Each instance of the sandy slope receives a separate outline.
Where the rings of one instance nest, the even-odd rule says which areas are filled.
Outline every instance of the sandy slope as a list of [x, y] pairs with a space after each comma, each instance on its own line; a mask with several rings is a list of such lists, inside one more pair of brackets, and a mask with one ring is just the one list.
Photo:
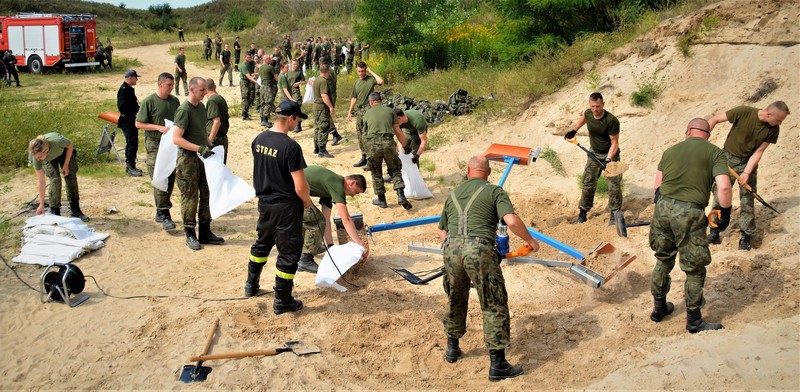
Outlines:
[[[453, 366], [444, 362], [441, 320], [445, 300], [438, 280], [426, 286], [411, 286], [387, 269], [391, 266], [419, 271], [437, 267], [442, 262], [434, 256], [404, 250], [412, 240], [436, 244], [432, 225], [375, 234], [371, 261], [351, 280], [359, 286], [344, 294], [315, 288], [311, 274], [298, 274], [296, 294], [308, 305], [301, 313], [276, 316], [271, 313], [271, 296], [239, 301], [195, 300], [188, 296], [216, 299], [241, 296], [249, 247], [255, 237], [256, 205], [251, 201], [213, 224], [227, 244], [193, 252], [184, 247], [181, 233], [164, 233], [152, 220], [152, 197], [144, 178], [81, 179], [82, 196], [96, 229], [113, 233], [106, 247], [83, 258], [76, 264], [88, 275], [93, 275], [110, 295], [149, 297], [125, 300], [104, 297], [90, 281], [86, 291], [92, 299], [77, 308], [42, 303], [5, 268], [0, 276], [0, 345], [7, 354], [0, 367], [0, 389], [472, 389], [800, 389], [800, 353], [798, 275], [800, 195], [797, 190], [800, 45], [798, 29], [799, 4], [788, 1], [766, 1], [757, 6], [745, 1], [726, 1], [663, 23], [640, 41], [619, 49], [596, 65], [609, 109], [622, 121], [621, 151], [627, 164], [625, 209], [628, 220], [647, 220], [651, 214], [651, 186], [657, 161], [665, 147], [682, 139], [685, 125], [691, 117], [706, 117], [744, 102], [767, 77], [776, 80], [779, 88], [753, 105], [762, 106], [782, 98], [794, 113], [783, 124], [779, 143], [767, 150], [760, 169], [760, 193], [784, 214], [778, 216], [757, 205], [758, 228], [752, 252], [737, 252], [736, 225], [724, 233], [723, 245], [715, 246], [706, 286], [707, 318], [724, 323], [726, 330], [692, 336], [684, 331], [683, 274], [675, 270], [671, 297], [677, 312], [658, 325], [650, 321], [649, 273], [655, 260], [647, 244], [647, 228], [632, 228], [626, 240], [606, 225], [605, 199], [598, 200], [588, 223], [577, 227], [566, 224], [574, 216], [579, 193], [575, 176], [583, 170], [584, 154], [559, 136], [585, 106], [589, 91], [582, 79], [535, 103], [517, 119], [482, 123], [474, 117], [452, 120], [431, 131], [450, 134], [452, 143], [431, 152], [437, 167], [427, 180], [436, 198], [415, 203], [410, 213], [397, 206], [382, 211], [370, 205], [371, 195], [357, 197], [350, 210], [363, 211], [369, 224], [438, 214], [450, 187], [461, 178], [459, 164], [494, 142], [554, 148], [564, 162], [568, 176], [558, 176], [545, 161], [513, 169], [506, 185], [523, 219], [541, 231], [588, 253], [601, 240], [613, 242], [620, 252], [592, 261], [593, 268], [606, 273], [623, 254], [637, 255], [639, 259], [601, 289], [588, 288], [562, 269], [513, 264], [504, 266], [513, 316], [510, 361], [524, 365], [525, 376], [493, 385], [486, 380], [488, 361], [482, 340], [480, 311], [473, 293], [468, 332], [462, 342], [467, 357]], [[290, 355], [209, 362], [214, 371], [206, 383], [186, 386], [174, 380], [189, 356], [199, 352], [214, 317], [222, 319], [211, 353], [268, 348], [295, 338], [320, 346], [323, 354], [305, 357]], [[173, 69], [166, 44], [118, 51], [145, 63], [137, 90], [140, 99], [154, 90], [156, 74]], [[249, 181], [251, 177], [250, 141], [259, 131], [257, 124], [232, 118], [230, 168]], [[649, 76], [658, 69], [667, 87], [653, 109], [631, 108], [627, 98], [635, 88], [635, 75]], [[674, 47], [676, 35], [709, 14], [717, 15], [721, 25], [696, 46], [692, 58], [683, 58]], [[306, 154], [309, 164], [326, 164], [341, 173], [360, 172], [350, 166], [357, 158], [356, 143], [331, 148], [337, 159], [325, 160]], [[16, 175], [1, 211], [13, 211], [34, 193], [31, 174]], [[217, 76], [215, 68], [188, 65], [189, 75]], [[28, 282], [36, 282], [40, 269], [24, 266], [17, 268]], [[239, 88], [222, 87], [220, 91], [230, 102], [239, 101]], [[117, 86], [122, 76], [98, 76], [96, 83]], [[720, 125], [711, 140], [721, 146], [729, 127]], [[645, 57], [639, 50], [645, 42], [659, 48], [658, 53]], [[306, 150], [311, 148], [310, 129], [296, 138]], [[546, 246], [541, 257], [566, 258]], [[353, 125], [340, 120], [338, 126], [352, 135]], [[112, 205], [121, 211], [115, 215], [102, 214]], [[492, 180], [498, 179], [503, 167], [496, 164]]]

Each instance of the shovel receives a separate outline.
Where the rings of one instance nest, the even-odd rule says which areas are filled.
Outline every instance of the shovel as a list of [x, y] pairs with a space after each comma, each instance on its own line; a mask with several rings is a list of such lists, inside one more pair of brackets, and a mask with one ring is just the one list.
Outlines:
[[580, 148], [593, 160], [601, 167], [604, 172], [606, 169], [606, 164], [599, 159], [596, 155], [581, 145], [578, 141], [576, 135], [569, 131], [564, 137], [566, 141], [567, 141], [576, 145]]
[[619, 210], [615, 215], [615, 222], [618, 235], [622, 237], [627, 237], [627, 227], [634, 227], [649, 226], [651, 222], [645, 221], [641, 222], [627, 223], [625, 221], [624, 214]]
[[420, 285], [425, 284], [429, 282], [442, 276], [443, 274], [443, 268], [440, 269], [426, 278], [421, 278], [413, 273], [405, 269], [401, 269], [389, 268], [393, 271], [398, 274], [406, 280], [411, 283], [415, 285]]
[[[748, 184], [744, 184], [743, 187], [751, 193], [752, 193], [757, 200], [763, 205], [777, 213], [780, 214], [780, 212], [770, 205], [760, 196], [755, 192], [753, 190]], [[738, 182], [739, 180], [739, 176], [737, 172], [736, 174], [736, 171], [730, 167], [728, 167], [728, 169], [731, 175], [735, 177]]]
[[[196, 365], [185, 365], [181, 374], [179, 380], [185, 383], [201, 382], [205, 381], [212, 370], [210, 367], [202, 366], [203, 360], [189, 360], [193, 362], [197, 361]], [[201, 355], [207, 354], [211, 345], [220, 320], [216, 318], [213, 324], [206, 341]]]
[[310, 346], [306, 345], [301, 341], [289, 341], [280, 347], [271, 349], [241, 352], [226, 353], [207, 355], [190, 356], [190, 361], [198, 361], [200, 362], [209, 360], [230, 359], [259, 356], [273, 356], [285, 352], [292, 352], [298, 356], [319, 353], [322, 351], [315, 346]]

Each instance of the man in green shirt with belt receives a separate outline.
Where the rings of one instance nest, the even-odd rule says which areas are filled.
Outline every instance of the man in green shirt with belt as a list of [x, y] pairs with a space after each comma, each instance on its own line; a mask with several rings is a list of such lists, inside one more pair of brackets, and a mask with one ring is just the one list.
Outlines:
[[363, 193], [366, 189], [366, 180], [363, 175], [355, 174], [343, 177], [326, 168], [318, 166], [309, 166], [304, 170], [310, 189], [310, 196], [319, 198], [320, 210], [314, 204], [305, 209], [303, 217], [304, 239], [303, 249], [298, 266], [300, 271], [316, 273], [318, 268], [314, 260], [314, 256], [323, 252], [327, 249], [326, 244], [329, 246], [333, 245], [333, 240], [330, 220], [333, 204], [336, 204], [338, 214], [347, 233], [353, 242], [365, 248], [364, 258], [368, 257], [370, 251], [362, 242], [347, 207], [346, 197]]
[[[751, 250], [750, 238], [755, 231], [754, 198], [753, 193], [744, 189], [742, 185], [749, 184], [753, 192], [757, 192], [757, 167], [768, 145], [777, 143], [781, 124], [789, 113], [789, 109], [784, 101], [776, 101], [762, 110], [745, 106], [740, 106], [712, 117], [709, 121], [711, 131], [719, 122], [729, 122], [733, 124], [724, 145], [724, 149], [728, 166], [739, 174], [739, 183], [740, 209], [739, 226], [741, 231], [739, 250]], [[721, 230], [712, 228], [708, 237], [709, 242], [716, 244], [722, 243], [719, 235]], [[714, 195], [714, 207], [719, 208], [719, 201], [715, 190]], [[734, 177], [730, 176], [730, 182], [734, 183]]]
[[531, 251], [539, 251], [538, 241], [532, 238], [521, 218], [517, 215], [507, 194], [502, 188], [487, 181], [491, 171], [488, 161], [484, 156], [475, 156], [470, 159], [467, 170], [467, 181], [456, 187], [445, 202], [438, 228], [441, 238], [445, 241], [443, 255], [444, 267], [443, 274], [445, 294], [448, 298], [443, 324], [448, 339], [445, 354], [446, 361], [452, 364], [463, 356], [459, 346], [459, 339], [466, 334], [467, 311], [471, 284], [476, 289], [483, 315], [484, 340], [490, 354], [489, 381], [498, 381], [523, 375], [523, 369], [519, 366], [513, 366], [505, 359], [505, 349], [510, 346], [510, 315], [503, 273], [500, 267], [500, 256], [496, 250], [496, 237], [498, 222], [504, 222], [512, 232], [528, 244]]
[[228, 106], [225, 98], [218, 94], [216, 90], [216, 86], [213, 79], [207, 79], [206, 108], [207, 119], [206, 126], [206, 130], [208, 134], [208, 143], [211, 148], [218, 146], [223, 146], [224, 150], [224, 155], [223, 162], [227, 164], [228, 148], [228, 142], [227, 133], [229, 129], [229, 119]]
[[664, 152], [659, 163], [654, 186], [656, 207], [650, 229], [649, 242], [657, 261], [651, 276], [651, 292], [654, 298], [654, 308], [650, 316], [652, 321], [659, 322], [674, 311], [674, 305], [666, 300], [671, 284], [670, 272], [674, 268], [676, 257], [680, 253], [680, 268], [686, 273], [685, 298], [687, 317], [686, 329], [691, 333], [722, 328], [722, 324], [708, 323], [702, 319], [701, 310], [704, 304], [703, 289], [706, 276], [706, 267], [712, 261], [706, 237], [707, 218], [704, 212], [713, 183], [717, 185], [721, 204], [728, 207], [721, 207], [717, 227], [723, 231], [729, 224], [731, 208], [731, 187], [728, 179], [726, 160], [722, 150], [707, 141], [711, 131], [707, 121], [697, 117], [689, 122], [685, 134], [687, 139], [671, 147]]
[[398, 197], [398, 203], [407, 210], [411, 209], [412, 205], [406, 198], [404, 194], [405, 185], [402, 176], [402, 164], [398, 155], [397, 145], [395, 141], [396, 136], [406, 154], [410, 153], [411, 149], [407, 144], [406, 138], [400, 129], [397, 117], [394, 110], [382, 104], [382, 96], [376, 92], [371, 92], [368, 97], [371, 108], [363, 116], [365, 139], [365, 145], [367, 153], [367, 164], [372, 176], [374, 191], [378, 198], [373, 200], [373, 204], [381, 208], [387, 208], [384, 181], [382, 171], [382, 163], [386, 162], [387, 170]]
[[182, 46], [179, 50], [179, 54], [175, 57], [174, 64], [176, 68], [175, 73], [175, 94], [179, 95], [179, 84], [182, 80], [186, 97], [190, 94], [187, 85], [187, 74], [185, 66], [186, 59], [185, 56], [185, 50]]
[[[165, 120], [174, 120], [176, 111], [180, 104], [178, 98], [170, 94], [175, 83], [173, 75], [166, 73], [161, 73], [158, 78], [157, 92], [143, 99], [135, 121], [136, 128], [145, 130], [145, 146], [147, 154], [147, 163], [148, 173], [152, 181], [161, 137], [170, 130], [166, 125]], [[161, 223], [164, 230], [173, 230], [176, 226], [171, 217], [170, 210], [172, 206], [171, 199], [175, 181], [175, 171], [168, 178], [168, 183], [166, 192], [153, 187], [153, 193], [156, 209], [155, 221]]]
[[272, 125], [269, 121], [269, 117], [275, 108], [274, 102], [277, 94], [277, 82], [280, 71], [278, 63], [273, 58], [268, 55], [264, 55], [262, 64], [258, 69], [258, 73], [261, 81], [260, 94], [261, 108], [260, 106], [261, 125], [271, 129]]
[[403, 131], [405, 136], [411, 147], [413, 156], [411, 161], [419, 166], [419, 158], [426, 149], [427, 143], [427, 123], [421, 112], [417, 110], [408, 110], [404, 111], [399, 108], [394, 108], [395, 112], [397, 116], [400, 127]]
[[356, 167], [366, 166], [367, 162], [367, 152], [365, 143], [366, 135], [364, 128], [363, 114], [370, 108], [368, 101], [369, 94], [373, 91], [375, 85], [383, 85], [384, 80], [370, 69], [364, 61], [359, 61], [356, 68], [359, 79], [355, 83], [352, 90], [350, 104], [347, 115], [348, 120], [352, 120], [354, 113], [356, 117], [356, 131], [362, 156], [360, 161], [352, 166]]
[[328, 140], [328, 136], [331, 130], [332, 118], [335, 114], [335, 105], [328, 81], [332, 76], [328, 65], [322, 64], [319, 68], [319, 74], [313, 84], [313, 90], [315, 98], [313, 109], [315, 124], [314, 138], [315, 142], [315, 149], [319, 157], [330, 158], [335, 157], [328, 152], [326, 147]]
[[[207, 116], [205, 106], [201, 102], [207, 91], [207, 85], [205, 79], [198, 77], [193, 77], [189, 84], [189, 98], [182, 103], [176, 111], [173, 132], [173, 141], [179, 148], [176, 170], [176, 182], [181, 192], [181, 209], [187, 247], [193, 250], [198, 250], [202, 248], [201, 244], [224, 244], [224, 239], [215, 235], [210, 229], [211, 217], [209, 202], [209, 190], [203, 163], [199, 156], [208, 157], [214, 154], [209, 148], [206, 128]], [[199, 236], [195, 231], [195, 227], [199, 222]]]

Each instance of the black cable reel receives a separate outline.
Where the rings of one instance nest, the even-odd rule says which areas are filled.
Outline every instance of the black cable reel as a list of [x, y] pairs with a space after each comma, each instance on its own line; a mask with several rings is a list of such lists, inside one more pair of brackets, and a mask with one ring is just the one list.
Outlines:
[[52, 264], [45, 269], [41, 276], [41, 299], [42, 303], [53, 302], [51, 301], [65, 303], [72, 307], [78, 306], [90, 297], [85, 295], [72, 302], [70, 300], [70, 296], [81, 293], [85, 287], [85, 278], [81, 270], [73, 264], [59, 265]]

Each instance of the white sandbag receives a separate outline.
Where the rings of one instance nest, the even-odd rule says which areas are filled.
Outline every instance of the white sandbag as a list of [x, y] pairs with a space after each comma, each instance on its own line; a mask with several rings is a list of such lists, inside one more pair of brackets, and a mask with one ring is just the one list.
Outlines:
[[417, 200], [432, 198], [432, 194], [426, 185], [418, 167], [412, 161], [413, 155], [400, 153], [399, 156], [402, 163], [402, 179], [405, 184], [405, 188], [404, 192], [406, 197]]
[[[348, 242], [347, 244], [332, 246], [325, 254], [322, 261], [319, 266], [315, 284], [319, 287], [331, 287], [341, 292], [347, 291], [347, 289], [335, 282], [360, 260], [365, 250], [363, 247], [353, 242]], [[332, 255], [333, 261], [331, 260]]]
[[154, 169], [153, 177], [151, 182], [154, 187], [165, 192], [168, 190], [168, 177], [175, 171], [177, 162], [178, 148], [173, 141], [173, 122], [169, 120], [165, 120], [165, 125], [170, 128], [169, 131], [161, 136], [160, 142]]
[[302, 101], [303, 104], [309, 103], [313, 103], [315, 99], [314, 93], [312, 88], [315, 78], [311, 77], [307, 82], [305, 89], [306, 90]]
[[105, 233], [96, 233], [93, 229], [78, 219], [45, 214], [34, 216], [26, 220], [23, 230], [23, 238], [24, 244], [19, 255], [13, 258], [14, 262], [29, 264], [49, 265], [53, 264], [64, 265], [78, 258], [89, 251], [98, 249], [104, 246], [104, 240], [110, 236]]
[[200, 157], [204, 164], [205, 171], [209, 190], [209, 198], [210, 210], [212, 219], [216, 219], [221, 216], [242, 204], [255, 197], [255, 189], [245, 181], [232, 173], [224, 164], [224, 146], [216, 146], [211, 150], [215, 153], [207, 158]]

